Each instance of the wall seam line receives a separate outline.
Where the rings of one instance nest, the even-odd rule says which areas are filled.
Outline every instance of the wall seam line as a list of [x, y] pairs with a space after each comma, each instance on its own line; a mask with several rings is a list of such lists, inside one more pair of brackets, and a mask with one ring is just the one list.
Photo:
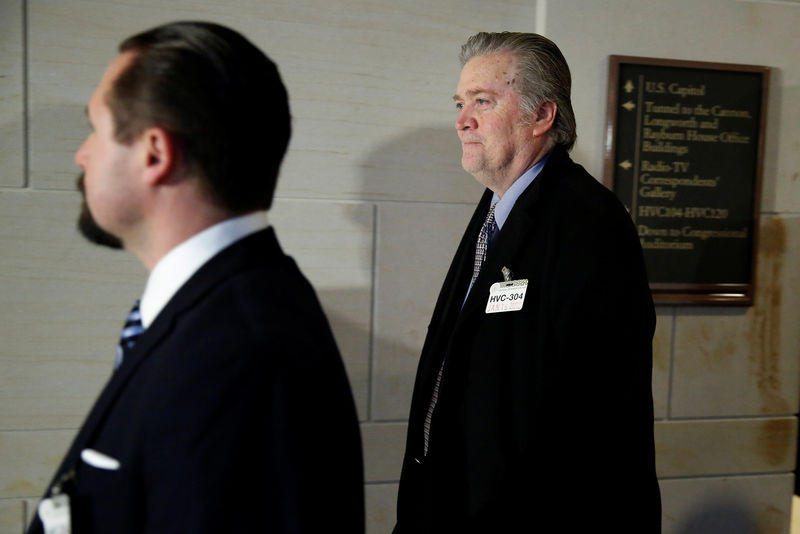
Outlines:
[[31, 189], [30, 168], [30, 111], [29, 70], [29, 36], [28, 27], [29, 25], [27, 0], [20, 0], [22, 12], [22, 92], [23, 108], [22, 112], [23, 118], [23, 148], [22, 152], [23, 164], [23, 189]]
[[375, 333], [377, 302], [377, 289], [376, 285], [377, 275], [377, 271], [378, 223], [378, 205], [372, 202], [372, 236], [371, 271], [370, 288], [371, 292], [370, 299], [370, 310], [367, 373], [367, 396], [366, 417], [368, 422], [372, 422], [373, 409], [372, 405], [374, 396], [373, 391], [375, 381], [374, 372]]

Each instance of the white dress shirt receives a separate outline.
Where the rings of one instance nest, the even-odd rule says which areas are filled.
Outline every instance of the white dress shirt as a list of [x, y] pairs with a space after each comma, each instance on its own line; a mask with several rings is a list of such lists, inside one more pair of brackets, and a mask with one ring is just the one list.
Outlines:
[[266, 211], [260, 211], [228, 219], [206, 229], [188, 239], [172, 249], [154, 266], [148, 278], [140, 304], [141, 317], [144, 328], [148, 327], [184, 283], [210, 259], [235, 242], [251, 234], [268, 227], [269, 223]]

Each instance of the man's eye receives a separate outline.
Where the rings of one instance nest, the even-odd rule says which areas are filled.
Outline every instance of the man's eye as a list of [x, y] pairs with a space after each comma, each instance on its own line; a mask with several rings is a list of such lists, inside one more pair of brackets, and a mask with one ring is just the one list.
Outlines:
[[488, 100], [480, 98], [476, 100], [477, 104], [482, 105], [483, 105], [488, 103]]
[[458, 101], [455, 105], [457, 110], [459, 111], [463, 109], [464, 106], [463, 103], [459, 102]]

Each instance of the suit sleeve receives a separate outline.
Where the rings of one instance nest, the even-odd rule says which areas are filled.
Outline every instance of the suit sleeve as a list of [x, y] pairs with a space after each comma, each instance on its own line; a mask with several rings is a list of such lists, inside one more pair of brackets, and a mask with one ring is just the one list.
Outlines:
[[581, 488], [587, 507], [585, 517], [591, 517], [594, 524], [614, 524], [616, 533], [658, 532], [660, 522], [660, 508], [654, 463], [652, 388], [652, 337], [656, 321], [639, 243], [630, 220], [622, 209], [599, 213], [597, 220], [568, 225], [559, 240], [560, 252], [554, 268], [549, 303], [552, 311], [551, 342], [549, 346], [550, 376], [549, 389], [544, 398], [547, 404], [546, 413], [553, 416], [546, 426], [557, 439], [551, 443], [562, 450], [546, 449], [545, 453], [565, 459], [553, 477], [561, 494], [554, 509], [575, 502], [569, 495], [579, 496]]

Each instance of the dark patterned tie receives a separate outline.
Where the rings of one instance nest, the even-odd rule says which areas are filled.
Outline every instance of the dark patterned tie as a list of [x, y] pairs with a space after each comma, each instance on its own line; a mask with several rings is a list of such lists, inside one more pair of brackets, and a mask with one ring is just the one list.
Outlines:
[[491, 206], [483, 225], [480, 230], [476, 245], [473, 276], [471, 280], [470, 287], [472, 286], [479, 274], [486, 257], [487, 252], [493, 236], [497, 228], [495, 220], [495, 205]]
[[[495, 218], [495, 205], [492, 205], [480, 230], [476, 245], [473, 274], [470, 284], [471, 288], [479, 274], [486, 257], [489, 246], [493, 236], [497, 229]], [[429, 407], [425, 417], [423, 430], [424, 440], [424, 455], [427, 456], [429, 445], [430, 430], [433, 413], [438, 400], [439, 390], [443, 372], [444, 364], [444, 359], [441, 365], [436, 378]]]
[[137, 300], [127, 317], [121, 333], [120, 340], [116, 350], [116, 354], [114, 366], [115, 371], [119, 368], [123, 360], [125, 352], [131, 350], [140, 336], [144, 332], [144, 328], [142, 324], [139, 306], [141, 301]]

